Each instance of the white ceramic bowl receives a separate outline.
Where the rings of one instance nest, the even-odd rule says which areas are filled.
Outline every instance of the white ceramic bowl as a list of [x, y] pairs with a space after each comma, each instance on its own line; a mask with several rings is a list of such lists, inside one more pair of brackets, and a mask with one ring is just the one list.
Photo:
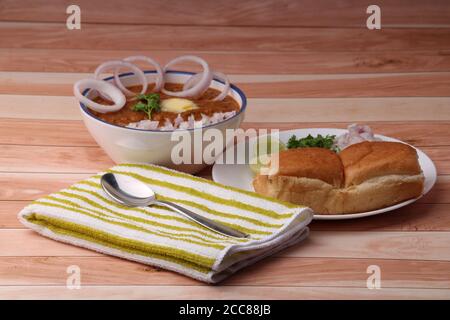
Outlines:
[[[80, 103], [80, 109], [83, 120], [88, 130], [95, 140], [114, 162], [119, 163], [148, 163], [160, 165], [191, 173], [195, 173], [206, 166], [204, 162], [200, 164], [186, 164], [176, 165], [172, 162], [171, 157], [172, 149], [179, 141], [171, 141], [171, 135], [173, 131], [143, 130], [122, 127], [108, 123], [92, 115], [84, 104]], [[234, 116], [226, 120], [213, 125], [207, 126], [201, 129], [214, 128], [220, 130], [225, 138], [225, 129], [235, 129], [239, 127], [244, 118], [246, 106], [246, 97], [240, 89], [232, 85], [229, 94], [232, 97], [238, 102], [240, 109]], [[189, 72], [173, 71], [169, 71], [167, 75], [167, 82], [174, 83], [183, 83], [193, 74]], [[130, 86], [139, 84], [137, 77], [132, 73], [126, 73], [120, 75], [122, 81], [125, 86]], [[203, 134], [205, 130], [197, 129], [188, 129], [186, 130], [175, 130], [178, 132], [183, 131], [191, 136], [191, 141], [194, 141], [194, 132]], [[212, 88], [221, 89], [225, 84], [219, 80], [214, 79], [211, 85]], [[82, 93], [92, 99], [96, 97], [96, 93], [88, 89]], [[195, 145], [193, 152], [202, 152], [207, 144], [204, 142], [202, 146]], [[146, 74], [150, 82], [154, 72], [147, 70]], [[110, 82], [113, 81], [113, 77], [103, 79]], [[231, 141], [225, 141], [226, 144]]]

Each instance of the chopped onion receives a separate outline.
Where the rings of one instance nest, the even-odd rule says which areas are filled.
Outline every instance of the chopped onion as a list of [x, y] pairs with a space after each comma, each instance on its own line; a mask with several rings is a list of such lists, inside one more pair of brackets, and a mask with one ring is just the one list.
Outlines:
[[372, 130], [369, 126], [365, 125], [352, 124], [347, 127], [348, 132], [343, 134], [339, 136], [335, 139], [335, 145], [341, 150], [342, 150], [351, 145], [365, 141], [375, 141], [380, 140], [375, 137]]
[[204, 114], [201, 114], [201, 119], [196, 121], [194, 115], [190, 115], [185, 122], [179, 113], [176, 119], [172, 122], [168, 119], [166, 119], [163, 126], [159, 127], [159, 122], [157, 121], [143, 120], [136, 122], [129, 123], [126, 127], [144, 130], [159, 130], [163, 131], [180, 130], [195, 129], [222, 122], [232, 117], [236, 114], [236, 111], [232, 111], [228, 112], [215, 112], [212, 116], [208, 116]]
[[169, 119], [166, 119], [164, 125], [165, 126], [160, 127], [160, 130], [164, 131], [168, 131], [176, 129], [175, 128], [172, 123]]
[[203, 70], [201, 73], [201, 78], [197, 81], [195, 85], [188, 89], [180, 91], [171, 91], [164, 89], [163, 87], [161, 91], [165, 94], [178, 97], [195, 97], [199, 96], [206, 91], [209, 87], [211, 83], [213, 75], [209, 67], [208, 63], [204, 60], [196, 56], [185, 55], [176, 58], [167, 63], [163, 70], [165, 74], [168, 70], [168, 68], [173, 65], [185, 60], [194, 62], [198, 63], [202, 66]]
[[159, 121], [144, 120], [140, 120], [142, 121], [129, 123], [126, 127], [130, 128], [146, 130], [154, 130], [158, 129], [159, 123]]
[[[151, 58], [146, 56], [131, 56], [124, 59], [122, 60], [128, 62], [138, 61], [142, 61], [146, 62], [150, 64], [154, 67], [156, 72], [156, 76], [155, 85], [153, 89], [154, 92], [159, 92], [164, 84], [164, 75], [161, 67], [160, 64]], [[122, 82], [121, 81], [118, 72], [119, 74], [119, 68], [116, 68], [114, 75], [115, 82], [118, 84]]]
[[174, 121], [174, 125], [175, 127], [179, 127], [180, 124], [184, 121], [180, 114], [178, 114]]
[[[213, 72], [213, 77], [224, 82], [225, 84], [220, 93], [213, 99], [211, 100], [216, 101], [221, 101], [228, 95], [230, 88], [230, 82], [228, 78], [224, 73], [218, 72]], [[202, 76], [202, 73], [197, 73], [189, 78], [185, 83], [182, 90], [186, 90], [192, 88], [199, 81], [201, 76]]]
[[[95, 78], [99, 79], [101, 74], [110, 69], [114, 68], [115, 76], [120, 68], [126, 68], [131, 69], [138, 78], [142, 86], [141, 92], [139, 93], [144, 94], [146, 91], [148, 86], [148, 82], [146, 77], [142, 70], [135, 65], [130, 62], [125, 61], [121, 60], [112, 60], [103, 63], [97, 67], [94, 74]], [[115, 82], [115, 84], [127, 97], [133, 97], [137, 94], [129, 90], [122, 84], [120, 80]], [[116, 80], [116, 76], [115, 79]]]
[[[126, 98], [122, 92], [116, 87], [112, 84], [105, 81], [94, 79], [84, 79], [77, 81], [74, 85], [74, 94], [78, 101], [84, 104], [93, 110], [101, 113], [114, 112], [120, 110], [124, 106], [126, 102]], [[109, 97], [115, 103], [112, 105], [103, 105], [95, 102], [90, 99], [82, 94], [86, 89], [95, 90]]]

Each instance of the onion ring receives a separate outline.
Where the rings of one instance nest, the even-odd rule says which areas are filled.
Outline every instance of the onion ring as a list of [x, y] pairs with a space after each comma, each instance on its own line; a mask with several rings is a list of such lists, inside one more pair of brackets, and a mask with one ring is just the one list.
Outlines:
[[207, 90], [212, 80], [213, 75], [209, 67], [208, 63], [204, 60], [196, 56], [187, 55], [181, 56], [174, 59], [167, 63], [163, 70], [165, 74], [169, 67], [181, 61], [186, 60], [195, 62], [200, 64], [203, 69], [201, 79], [192, 87], [186, 90], [179, 91], [175, 91], [177, 92], [167, 90], [163, 87], [161, 91], [165, 94], [177, 97], [195, 97], [200, 95]]
[[[218, 72], [213, 72], [214, 79], [215, 78], [216, 78], [225, 82], [225, 86], [223, 87], [221, 91], [212, 101], [221, 101], [227, 96], [230, 89], [230, 82], [228, 78], [224, 73]], [[183, 86], [183, 90], [186, 90], [191, 88], [198, 82], [200, 77], [202, 73], [199, 73], [192, 76], [187, 80]]]
[[[146, 91], [148, 86], [148, 82], [146, 77], [142, 70], [135, 65], [130, 62], [125, 61], [121, 60], [112, 60], [103, 63], [97, 67], [94, 73], [95, 79], [99, 79], [101, 74], [107, 70], [112, 69], [110, 68], [115, 68], [115, 71], [121, 67], [125, 67], [131, 69], [134, 73], [139, 79], [141, 83], [142, 87], [140, 94], [144, 94]], [[115, 82], [116, 86], [128, 97], [136, 96], [136, 93], [129, 90], [120, 82]]]
[[186, 90], [192, 88], [199, 80], [203, 73], [201, 71], [200, 73], [194, 74], [185, 82], [183, 86], [183, 90]]
[[213, 99], [213, 101], [222, 101], [228, 94], [230, 90], [230, 86], [231, 86], [230, 82], [228, 78], [224, 73], [218, 72], [214, 72], [214, 76], [221, 80], [225, 82], [225, 85], [222, 90], [220, 94]]
[[[150, 64], [155, 68], [156, 74], [156, 78], [155, 85], [153, 89], [154, 92], [159, 92], [164, 84], [164, 77], [162, 69], [159, 63], [156, 62], [156, 61], [149, 57], [145, 56], [131, 56], [124, 59], [123, 60], [123, 61], [128, 62], [138, 61], [142, 61], [146, 62]], [[120, 68], [116, 68], [114, 75], [115, 82], [119, 87], [119, 83], [121, 83], [120, 76], [119, 78], [118, 72]]]
[[[85, 79], [77, 81], [74, 85], [73, 90], [75, 96], [79, 102], [84, 104], [93, 110], [101, 113], [114, 112], [120, 110], [124, 106], [126, 102], [126, 98], [124, 94], [116, 87], [112, 84], [102, 80], [94, 79]], [[82, 92], [87, 89], [93, 89], [110, 97], [114, 103], [114, 105], [103, 105], [95, 102], [88, 98], [89, 97], [84, 96]]]

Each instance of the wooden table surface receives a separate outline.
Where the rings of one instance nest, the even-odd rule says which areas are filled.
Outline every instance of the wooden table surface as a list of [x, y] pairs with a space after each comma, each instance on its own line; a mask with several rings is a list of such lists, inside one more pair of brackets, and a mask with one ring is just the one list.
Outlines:
[[[128, 1], [112, 0], [100, 5], [101, 1], [85, 0], [75, 1], [81, 6], [82, 29], [69, 31], [65, 26], [67, 1], [45, 0], [0, 0], [0, 298], [140, 298], [293, 299], [390, 298], [450, 299], [450, 3], [446, 1], [377, 1], [382, 11], [382, 30], [369, 30], [365, 27], [367, 2], [354, 0], [330, 1], [295, 1], [225, 0], [153, 1], [134, 0], [132, 6]], [[249, 107], [243, 127], [288, 129], [314, 127], [344, 128], [351, 122], [367, 123], [378, 133], [401, 139], [420, 148], [432, 158], [438, 169], [437, 183], [431, 192], [414, 204], [391, 213], [358, 220], [329, 222], [313, 222], [311, 236], [304, 244], [283, 252], [235, 275], [218, 286], [209, 286], [180, 275], [52, 241], [24, 228], [16, 218], [18, 211], [32, 200], [58, 190], [114, 164], [90, 137], [82, 122], [72, 92], [72, 83], [92, 72], [100, 62], [133, 54], [148, 54], [163, 63], [174, 57], [186, 53], [200, 55], [209, 61], [213, 68], [228, 73], [233, 81], [245, 91], [249, 98]], [[370, 290], [366, 288], [367, 267], [375, 264], [381, 268], [381, 290]], [[71, 264], [81, 267], [81, 290], [66, 289], [67, 269]], [[203, 176], [210, 176], [210, 169], [202, 172]]]

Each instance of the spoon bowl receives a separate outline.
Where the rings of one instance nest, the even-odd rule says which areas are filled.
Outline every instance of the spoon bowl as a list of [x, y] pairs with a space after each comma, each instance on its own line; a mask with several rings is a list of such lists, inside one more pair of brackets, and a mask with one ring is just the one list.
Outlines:
[[106, 173], [101, 178], [101, 184], [105, 192], [113, 199], [119, 203], [131, 207], [140, 207], [154, 205], [159, 205], [169, 208], [211, 230], [229, 237], [244, 238], [250, 237], [249, 235], [212, 220], [208, 219], [174, 203], [167, 201], [157, 199], [156, 195], [152, 189], [144, 183], [130, 176], [110, 173]]
[[156, 201], [156, 194], [147, 185], [136, 179], [125, 175], [117, 175], [110, 173], [105, 173], [101, 179], [101, 184], [104, 190], [111, 198], [124, 205], [132, 207], [141, 206], [148, 206], [152, 204]]

